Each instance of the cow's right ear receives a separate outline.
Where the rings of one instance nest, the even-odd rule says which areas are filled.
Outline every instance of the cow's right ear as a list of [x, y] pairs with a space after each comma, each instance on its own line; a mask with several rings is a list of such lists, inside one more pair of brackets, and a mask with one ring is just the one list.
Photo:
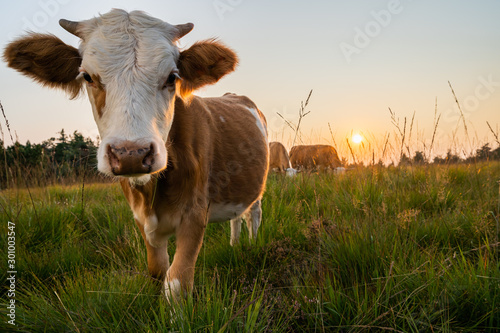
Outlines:
[[58, 38], [52, 35], [32, 33], [8, 44], [4, 51], [3, 56], [9, 67], [13, 68], [45, 86], [63, 89], [73, 98], [78, 95], [82, 87], [82, 81], [77, 79], [82, 59], [77, 49], [64, 43]]
[[188, 96], [194, 90], [206, 85], [215, 83], [221, 78], [234, 70], [238, 62], [238, 58], [235, 52], [216, 40], [201, 41], [196, 43], [188, 49], [181, 52], [178, 62], [179, 73], [182, 79], [180, 86], [180, 96]]

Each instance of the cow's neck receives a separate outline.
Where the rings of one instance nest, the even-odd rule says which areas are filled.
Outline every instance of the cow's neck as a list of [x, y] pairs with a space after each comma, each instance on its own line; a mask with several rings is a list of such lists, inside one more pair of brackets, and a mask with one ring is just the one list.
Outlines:
[[196, 114], [192, 112], [191, 105], [201, 103], [199, 98], [193, 97], [189, 104], [178, 97], [175, 102], [174, 120], [166, 144], [168, 155], [167, 168], [158, 174], [152, 175], [151, 180], [143, 185], [132, 185], [125, 179], [121, 180], [123, 190], [134, 195], [134, 201], [146, 202], [151, 207], [146, 210], [152, 211], [162, 210], [171, 205], [178, 209], [180, 204], [197, 205], [196, 198], [206, 196], [208, 188], [208, 176], [209, 168], [208, 163], [210, 151], [208, 142], [210, 139], [207, 128], [208, 124], [201, 113]]

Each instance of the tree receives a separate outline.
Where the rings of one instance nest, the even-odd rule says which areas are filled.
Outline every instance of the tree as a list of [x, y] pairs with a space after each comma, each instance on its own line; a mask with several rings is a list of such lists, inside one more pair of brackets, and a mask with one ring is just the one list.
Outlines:
[[476, 150], [476, 159], [481, 160], [489, 160], [492, 153], [492, 151], [490, 147], [489, 148], [489, 143], [485, 143], [481, 148]]
[[494, 150], [491, 153], [491, 158], [495, 160], [500, 160], [500, 146], [498, 147]]
[[445, 161], [448, 164], [455, 164], [460, 162], [461, 160], [461, 158], [455, 154], [453, 154], [452, 155], [451, 150], [448, 150]]
[[416, 164], [423, 164], [427, 163], [427, 160], [423, 152], [419, 151], [416, 151], [414, 156], [413, 159], [413, 163]]
[[407, 165], [411, 165], [411, 159], [408, 157], [407, 157], [405, 153], [403, 153], [400, 158], [399, 164], [400, 166]]
[[97, 176], [96, 166], [98, 161], [96, 157], [98, 147], [90, 138], [86, 138], [80, 133], [76, 131], [71, 135], [68, 136], [62, 128], [59, 138], [51, 138], [42, 142], [41, 144], [33, 144], [28, 140], [24, 146], [18, 142], [5, 148], [4, 142], [0, 140], [0, 188], [11, 186], [11, 184], [19, 184], [19, 179], [24, 178], [37, 185], [45, 185], [51, 182], [58, 182], [68, 180], [72, 181], [81, 174]]
[[451, 150], [448, 150], [446, 156], [444, 157], [437, 156], [433, 159], [433, 163], [436, 164], [455, 164], [460, 162], [461, 160], [461, 158], [455, 154], [452, 153]]

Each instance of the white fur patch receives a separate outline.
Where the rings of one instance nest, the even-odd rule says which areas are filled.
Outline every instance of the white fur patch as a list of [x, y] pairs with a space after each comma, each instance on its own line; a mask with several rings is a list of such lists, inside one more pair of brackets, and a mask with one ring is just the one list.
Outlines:
[[146, 238], [150, 245], [156, 248], [163, 246], [168, 239], [168, 237], [158, 237], [157, 232], [156, 232], [158, 228], [158, 220], [157, 216], [153, 214], [154, 215], [151, 215], [145, 219], [144, 228], [144, 232], [146, 236]]
[[150, 174], [146, 174], [138, 177], [132, 177], [129, 179], [129, 183], [133, 186], [142, 186], [146, 184], [151, 180], [151, 176]]
[[225, 118], [222, 116], [219, 117], [221, 122], [224, 123], [226, 122]]
[[171, 299], [177, 299], [181, 296], [182, 292], [182, 290], [180, 282], [178, 279], [169, 280], [165, 279], [164, 286], [164, 290], [166, 298], [170, 300]]
[[247, 208], [242, 203], [236, 204], [232, 203], [228, 203], [224, 204], [215, 203], [210, 205], [210, 213], [209, 222], [221, 222], [233, 219], [239, 217]]
[[157, 215], [151, 215], [145, 219], [144, 227], [144, 231], [146, 235], [147, 240], [151, 243], [151, 242], [150, 238], [152, 238], [152, 235], [156, 230], [158, 226], [158, 220], [156, 216]]
[[256, 124], [266, 141], [267, 143], [268, 141], [267, 129], [261, 118], [259, 114], [255, 108], [246, 107], [249, 112], [256, 118]]
[[338, 167], [334, 169], [334, 173], [337, 174], [344, 174], [346, 172], [346, 168], [342, 167]]
[[233, 219], [230, 221], [231, 225], [231, 232], [230, 245], [233, 246], [238, 243], [241, 231], [241, 227], [242, 221], [241, 217], [240, 217]]

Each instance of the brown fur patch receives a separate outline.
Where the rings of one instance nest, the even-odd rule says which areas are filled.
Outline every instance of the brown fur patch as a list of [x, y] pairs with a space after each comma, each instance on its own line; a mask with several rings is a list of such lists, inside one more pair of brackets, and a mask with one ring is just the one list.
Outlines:
[[79, 73], [79, 68], [82, 59], [77, 49], [64, 43], [58, 38], [52, 35], [46, 34], [31, 33], [31, 34], [11, 42], [6, 48], [3, 56], [9, 67], [13, 68], [45, 86], [60, 88], [64, 90], [73, 98], [77, 96], [81, 89], [81, 84], [76, 78]]
[[99, 117], [102, 117], [104, 106], [105, 108], [106, 100], [106, 92], [103, 85], [102, 84], [99, 76], [95, 76], [91, 79], [93, 79], [93, 85], [88, 88], [89, 93], [93, 95], [92, 96]]
[[238, 63], [237, 55], [233, 51], [216, 40], [199, 41], [186, 50], [181, 52], [178, 62], [178, 67], [180, 75], [182, 79], [180, 86], [180, 96], [188, 96], [193, 91], [205, 85], [212, 84], [216, 82], [225, 75], [233, 71]]
[[285, 147], [279, 142], [270, 142], [269, 145], [270, 151], [269, 170], [277, 169], [280, 172], [285, 172], [290, 166], [290, 161], [288, 153]]

